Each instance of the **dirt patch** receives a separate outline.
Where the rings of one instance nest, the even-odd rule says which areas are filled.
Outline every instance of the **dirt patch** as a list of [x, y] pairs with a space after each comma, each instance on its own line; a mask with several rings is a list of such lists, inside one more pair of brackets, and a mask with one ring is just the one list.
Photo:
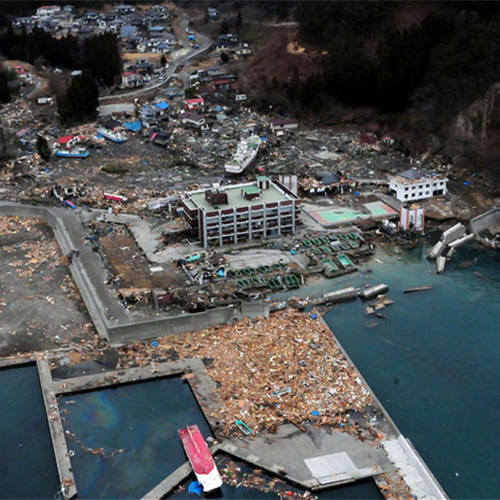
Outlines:
[[96, 334], [77, 288], [70, 274], [67, 260], [60, 251], [51, 229], [44, 221], [14, 217], [1, 217], [0, 225], [0, 357], [71, 346], [80, 345], [94, 338]]
[[120, 289], [139, 288], [151, 290], [155, 288], [164, 289], [168, 289], [181, 286], [185, 283], [186, 278], [182, 271], [173, 265], [167, 264], [161, 266], [165, 269], [159, 272], [151, 272], [151, 265], [147, 259], [143, 254], [128, 230], [122, 229], [112, 231], [105, 237], [100, 238], [100, 243], [105, 252], [108, 261], [111, 267], [111, 271], [114, 277], [113, 281]]

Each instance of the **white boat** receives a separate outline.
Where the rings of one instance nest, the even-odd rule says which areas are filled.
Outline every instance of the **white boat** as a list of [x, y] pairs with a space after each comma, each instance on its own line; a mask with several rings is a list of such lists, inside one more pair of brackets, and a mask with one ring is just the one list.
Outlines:
[[225, 172], [229, 174], [240, 174], [252, 164], [256, 160], [262, 141], [258, 135], [252, 135], [252, 136], [242, 139], [238, 145], [236, 152], [232, 160], [225, 164]]
[[119, 132], [109, 130], [109, 129], [102, 127], [101, 127], [97, 129], [98, 134], [102, 135], [105, 138], [113, 142], [118, 143], [122, 143], [126, 141], [127, 137], [123, 134]]

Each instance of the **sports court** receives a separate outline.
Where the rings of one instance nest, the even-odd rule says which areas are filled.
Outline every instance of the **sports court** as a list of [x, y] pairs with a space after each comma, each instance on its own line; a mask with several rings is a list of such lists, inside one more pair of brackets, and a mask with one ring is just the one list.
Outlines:
[[381, 201], [376, 201], [374, 202], [366, 203], [361, 206], [359, 210], [346, 207], [335, 206], [312, 211], [306, 209], [307, 213], [324, 227], [339, 225], [346, 223], [354, 222], [358, 219], [377, 218], [385, 218], [397, 215], [397, 211]]

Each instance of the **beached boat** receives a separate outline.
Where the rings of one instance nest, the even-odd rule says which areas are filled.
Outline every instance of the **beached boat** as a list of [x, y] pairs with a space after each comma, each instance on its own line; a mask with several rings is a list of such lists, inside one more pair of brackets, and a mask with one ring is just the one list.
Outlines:
[[236, 152], [233, 158], [230, 162], [226, 163], [224, 168], [226, 173], [235, 175], [240, 174], [244, 171], [254, 162], [257, 157], [260, 146], [262, 141], [258, 135], [253, 135], [249, 137], [242, 139], [238, 145]]
[[75, 148], [71, 149], [56, 149], [55, 151], [55, 155], [59, 157], [68, 158], [85, 158], [89, 156], [89, 151], [83, 148]]
[[97, 129], [98, 134], [102, 135], [105, 138], [113, 142], [117, 143], [121, 143], [126, 142], [127, 138], [124, 134], [114, 131], [108, 129], [103, 127], [101, 127]]
[[251, 429], [250, 429], [246, 423], [240, 420], [236, 420], [236, 422], [235, 422], [237, 427], [243, 434], [247, 435], [251, 435], [252, 433]]
[[222, 480], [209, 449], [197, 425], [192, 425], [180, 430], [179, 433], [184, 449], [199, 483], [202, 485], [204, 492], [208, 492], [219, 488], [222, 484]]

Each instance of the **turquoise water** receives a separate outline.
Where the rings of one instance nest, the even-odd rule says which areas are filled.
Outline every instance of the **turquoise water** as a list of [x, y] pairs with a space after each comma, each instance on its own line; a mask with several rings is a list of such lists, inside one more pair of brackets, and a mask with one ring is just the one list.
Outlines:
[[0, 370], [0, 498], [37, 499], [54, 498], [59, 486], [59, 482], [41, 390], [35, 365]]
[[[498, 472], [500, 445], [498, 416], [500, 412], [500, 285], [500, 255], [474, 247], [462, 248], [447, 267], [444, 275], [435, 275], [434, 264], [425, 260], [426, 249], [420, 248], [394, 255], [389, 247], [378, 249], [376, 257], [384, 263], [373, 262], [351, 277], [319, 283], [302, 290], [300, 294], [322, 293], [349, 285], [387, 283], [390, 288], [388, 296], [396, 302], [382, 311], [386, 320], [364, 315], [365, 303], [358, 301], [335, 306], [324, 318], [404, 435], [409, 438], [451, 498], [489, 499], [500, 497], [500, 476]], [[408, 294], [402, 293], [406, 288], [432, 284], [432, 290]]]
[[[104, 448], [104, 458], [86, 451], [72, 439], [67, 439], [68, 445], [75, 455], [71, 458], [79, 499], [125, 499], [140, 498], [187, 460], [177, 431], [187, 425], [197, 424], [204, 436], [209, 437], [211, 433], [188, 384], [177, 378], [168, 378], [68, 396], [59, 400], [60, 409], [69, 410], [64, 428], [73, 433], [86, 448], [98, 449]], [[121, 453], [116, 451], [120, 449], [127, 451]], [[76, 401], [70, 405], [67, 401]]]

